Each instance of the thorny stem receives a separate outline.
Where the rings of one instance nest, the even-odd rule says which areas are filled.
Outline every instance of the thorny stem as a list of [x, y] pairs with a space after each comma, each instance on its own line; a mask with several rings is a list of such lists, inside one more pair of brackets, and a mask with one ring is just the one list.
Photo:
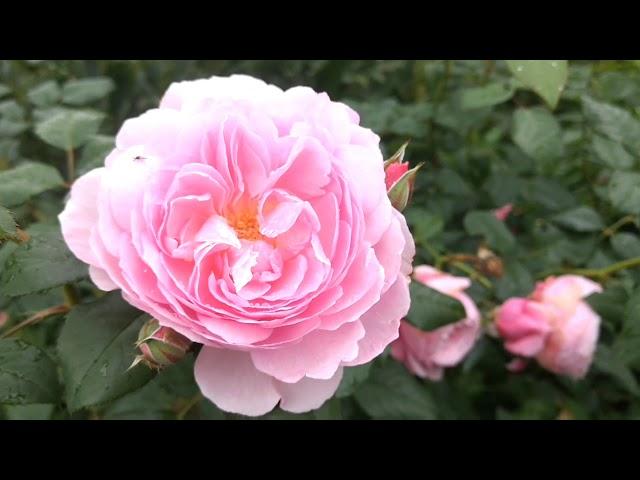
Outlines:
[[623, 217], [602, 231], [602, 236], [609, 237], [613, 235], [623, 226], [627, 224], [632, 223], [637, 224], [637, 219], [635, 215], [628, 215]]
[[197, 404], [204, 398], [201, 394], [197, 394], [189, 400], [177, 413], [176, 416], [177, 420], [183, 420], [187, 413]]
[[74, 152], [73, 148], [69, 148], [67, 151], [67, 168], [68, 182], [70, 186], [73, 183], [75, 174], [75, 159]]
[[455, 261], [456, 262], [451, 262], [451, 266], [467, 274], [472, 279], [478, 282], [484, 287], [489, 290], [493, 289], [493, 286], [490, 280], [478, 272], [472, 267], [468, 265], [461, 262]]
[[538, 276], [541, 278], [557, 273], [562, 274], [574, 274], [597, 279], [605, 279], [614, 273], [627, 269], [640, 266], [640, 257], [636, 257], [618, 262], [603, 268], [597, 269], [562, 269], [550, 272], [543, 272]]
[[440, 269], [448, 263], [453, 267], [467, 274], [471, 278], [479, 283], [487, 289], [491, 290], [493, 287], [491, 281], [477, 271], [472, 267], [459, 261], [457, 261], [463, 257], [467, 258], [465, 254], [457, 255], [440, 255], [435, 248], [425, 241], [421, 243], [434, 259], [434, 264], [435, 268]]
[[26, 327], [40, 322], [41, 321], [50, 316], [67, 313], [70, 309], [67, 305], [59, 305], [52, 307], [48, 308], [36, 313], [22, 322], [16, 325], [0, 335], [0, 339], [9, 337]]
[[65, 301], [65, 304], [70, 307], [74, 306], [79, 302], [78, 293], [74, 285], [70, 284], [65, 284], [63, 289]]

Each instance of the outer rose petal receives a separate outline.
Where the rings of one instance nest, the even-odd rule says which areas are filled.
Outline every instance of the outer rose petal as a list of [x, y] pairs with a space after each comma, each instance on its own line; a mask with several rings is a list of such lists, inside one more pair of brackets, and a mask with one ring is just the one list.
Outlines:
[[354, 366], [367, 363], [380, 354], [392, 342], [398, 338], [400, 321], [408, 312], [410, 304], [409, 283], [406, 277], [399, 275], [396, 281], [383, 295], [379, 302], [363, 315], [360, 320], [365, 329], [365, 336], [358, 343], [359, 353], [355, 359], [342, 363], [346, 366]]
[[541, 365], [549, 370], [559, 374], [564, 374], [576, 379], [580, 379], [586, 375], [593, 358], [599, 334], [600, 317], [585, 303], [581, 302], [572, 316], [564, 322], [561, 328], [553, 332], [546, 347], [537, 358]]
[[281, 409], [294, 413], [301, 413], [321, 407], [323, 403], [333, 396], [341, 381], [343, 374], [343, 369], [339, 368], [331, 378], [327, 380], [323, 380], [313, 379], [306, 377], [294, 384], [275, 381], [276, 388], [280, 393], [282, 397], [280, 404]]
[[196, 359], [194, 371], [195, 379], [203, 394], [220, 408], [226, 411], [251, 416], [257, 416], [266, 414], [274, 408], [280, 399], [280, 395], [276, 389], [272, 377], [257, 370], [253, 364], [248, 353], [204, 346]]
[[266, 414], [274, 408], [279, 401], [282, 409], [295, 413], [301, 413], [318, 408], [336, 392], [342, 378], [343, 368], [338, 368], [332, 377], [326, 380], [311, 379], [306, 377], [295, 383], [284, 383], [257, 370], [253, 364], [248, 353], [204, 346], [198, 356], [194, 370], [196, 382], [204, 395], [223, 410], [249, 416], [258, 416]]
[[552, 312], [542, 304], [535, 301], [521, 298], [511, 298], [501, 306], [497, 313], [496, 326], [500, 334], [505, 340], [505, 346], [512, 354], [528, 357], [536, 356], [544, 347], [545, 342], [551, 330], [549, 320]]
[[91, 171], [77, 179], [71, 190], [71, 197], [64, 210], [58, 215], [64, 239], [71, 251], [81, 260], [86, 263], [95, 265], [99, 263], [89, 244], [91, 232], [98, 220], [97, 200], [104, 168], [98, 168]]
[[354, 359], [358, 353], [358, 341], [365, 335], [365, 331], [360, 322], [346, 323], [336, 330], [318, 330], [308, 334], [298, 343], [292, 345], [270, 350], [258, 350], [251, 352], [252, 359], [257, 369], [284, 382], [291, 383], [297, 382], [306, 376], [318, 379], [328, 379], [334, 376], [342, 361], [346, 361]]
[[90, 277], [94, 284], [100, 289], [104, 291], [111, 291], [116, 289], [119, 287], [111, 279], [106, 271], [100, 268], [90, 265], [89, 270]]

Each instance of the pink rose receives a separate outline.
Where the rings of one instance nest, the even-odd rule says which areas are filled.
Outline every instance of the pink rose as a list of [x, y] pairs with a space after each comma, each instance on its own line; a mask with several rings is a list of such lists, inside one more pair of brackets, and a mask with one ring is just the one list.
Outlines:
[[460, 301], [465, 309], [466, 317], [455, 323], [443, 326], [433, 331], [425, 332], [404, 321], [401, 322], [399, 339], [393, 342], [391, 352], [393, 357], [404, 364], [415, 375], [433, 380], [441, 380], [445, 367], [455, 366], [468, 354], [478, 338], [481, 331], [480, 314], [473, 300], [463, 291], [471, 285], [470, 279], [453, 276], [426, 265], [414, 268], [414, 279], [442, 293], [450, 296]]
[[501, 207], [494, 210], [493, 212], [496, 218], [501, 221], [506, 221], [506, 220], [512, 211], [513, 209], [513, 205], [509, 203]]
[[555, 373], [566, 375], [578, 379], [584, 377], [591, 363], [598, 339], [600, 318], [582, 299], [593, 293], [603, 291], [599, 284], [582, 277], [571, 275], [550, 278], [538, 283], [534, 292], [529, 298], [513, 298], [506, 301], [499, 309], [496, 316], [496, 323], [499, 334], [504, 338], [506, 349], [517, 356], [535, 358], [541, 366]]
[[303, 86], [284, 90], [246, 75], [172, 83], [158, 107], [125, 122], [116, 138], [116, 148], [106, 159], [104, 167], [93, 170], [74, 182], [69, 202], [60, 217], [64, 238], [75, 255], [88, 264], [92, 281], [103, 290], [121, 289], [126, 300], [191, 340], [204, 345], [195, 363], [195, 378], [204, 395], [224, 410], [253, 416], [266, 413], [278, 404], [287, 411], [301, 412], [320, 407], [336, 391], [344, 368], [369, 362], [397, 337], [400, 319], [409, 311], [408, 281], [415, 248], [403, 216], [393, 209], [386, 193], [383, 160], [377, 135], [359, 125], [359, 115], [345, 105]]

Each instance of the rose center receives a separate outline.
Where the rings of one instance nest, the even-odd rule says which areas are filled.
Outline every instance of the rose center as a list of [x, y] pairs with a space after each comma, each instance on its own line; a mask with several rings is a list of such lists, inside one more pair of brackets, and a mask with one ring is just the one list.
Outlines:
[[263, 238], [259, 228], [259, 223], [257, 219], [256, 212], [248, 209], [249, 210], [243, 210], [232, 215], [228, 219], [230, 226], [233, 228], [240, 239], [251, 240], [260, 240]]

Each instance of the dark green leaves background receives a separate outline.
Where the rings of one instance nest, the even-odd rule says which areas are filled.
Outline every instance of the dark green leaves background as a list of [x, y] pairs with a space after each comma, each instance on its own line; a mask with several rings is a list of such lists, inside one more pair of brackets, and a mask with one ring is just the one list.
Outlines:
[[[352, 106], [360, 113], [362, 123], [380, 135], [386, 157], [410, 138], [405, 158], [414, 166], [424, 161], [411, 205], [405, 212], [417, 245], [416, 265], [424, 262], [473, 279], [470, 292], [488, 324], [493, 308], [510, 296], [529, 294], [537, 280], [551, 273], [580, 269], [602, 283], [606, 290], [588, 300], [602, 317], [600, 341], [592, 370], [583, 381], [575, 382], [549, 374], [532, 363], [523, 374], [511, 374], [504, 368], [510, 358], [496, 338], [486, 334], [460, 366], [447, 370], [443, 381], [436, 383], [416, 379], [386, 353], [369, 365], [347, 369], [336, 396], [317, 411], [293, 416], [277, 409], [265, 419], [464, 418], [477, 419], [640, 418], [640, 276], [633, 264], [640, 255], [640, 115], [640, 63], [636, 61], [311, 61], [0, 61], [0, 314], [7, 319], [0, 331], [0, 383], [0, 417], [9, 419], [128, 418], [171, 419], [181, 418], [234, 419], [201, 397], [193, 379], [193, 356], [155, 376], [141, 365], [127, 372], [134, 355], [133, 342], [144, 317], [115, 294], [104, 295], [89, 282], [86, 267], [72, 256], [62, 241], [56, 216], [61, 211], [70, 180], [101, 164], [122, 121], [157, 105], [164, 90], [172, 81], [247, 72], [282, 87], [308, 85]], [[409, 320], [425, 330], [452, 322], [461, 313], [461, 304], [416, 283]], [[504, 224], [494, 217], [493, 210], [511, 202], [515, 209]], [[476, 261], [479, 248], [490, 250], [499, 264]]]

